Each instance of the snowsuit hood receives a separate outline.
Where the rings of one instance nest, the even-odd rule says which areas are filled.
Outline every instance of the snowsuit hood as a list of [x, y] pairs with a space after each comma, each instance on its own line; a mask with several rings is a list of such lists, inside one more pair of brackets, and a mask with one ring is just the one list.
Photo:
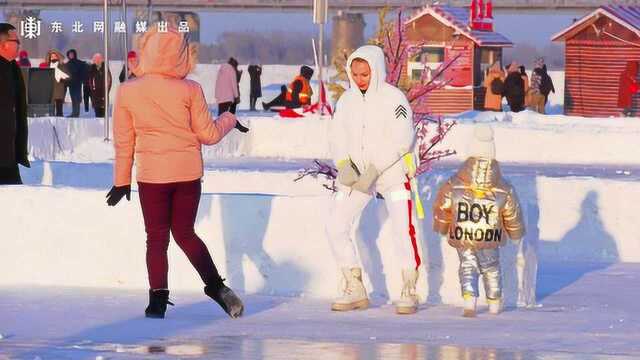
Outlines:
[[501, 183], [501, 174], [499, 164], [495, 159], [480, 158], [478, 157], [472, 156], [467, 158], [455, 176], [456, 176], [457, 180], [474, 188], [490, 188], [498, 186], [504, 186]]
[[380, 47], [372, 45], [366, 45], [359, 48], [350, 55], [347, 61], [347, 72], [350, 83], [350, 89], [356, 91], [360, 91], [352, 76], [350, 68], [354, 59], [360, 58], [366, 61], [369, 65], [371, 72], [371, 79], [367, 92], [371, 91], [376, 92], [380, 90], [386, 79], [386, 68], [384, 54]]
[[170, 28], [166, 33], [155, 30], [146, 33], [141, 39], [139, 44], [140, 54], [140, 63], [137, 69], [133, 70], [135, 75], [139, 77], [148, 74], [158, 74], [173, 78], [184, 79], [191, 71], [195, 65], [195, 56], [194, 48], [190, 46], [188, 40], [183, 34], [172, 28]]

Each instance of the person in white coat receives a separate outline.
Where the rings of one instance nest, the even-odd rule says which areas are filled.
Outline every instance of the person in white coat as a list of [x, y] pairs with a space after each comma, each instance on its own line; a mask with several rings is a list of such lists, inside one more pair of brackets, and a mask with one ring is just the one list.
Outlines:
[[416, 313], [418, 302], [415, 289], [420, 261], [412, 218], [412, 207], [410, 179], [416, 174], [412, 155], [415, 138], [411, 109], [405, 96], [399, 89], [385, 82], [386, 72], [383, 52], [378, 46], [366, 45], [358, 49], [348, 58], [347, 65], [350, 87], [339, 99], [331, 127], [331, 152], [338, 171], [339, 184], [326, 230], [332, 250], [346, 282], [342, 295], [332, 303], [332, 311], [344, 311], [367, 308], [369, 303], [367, 293], [362, 282], [362, 271], [357, 258], [354, 242], [350, 235], [354, 221], [373, 197], [378, 193], [382, 195], [391, 219], [394, 239], [394, 254], [398, 263], [402, 265], [403, 290], [396, 304], [396, 312], [402, 314]]

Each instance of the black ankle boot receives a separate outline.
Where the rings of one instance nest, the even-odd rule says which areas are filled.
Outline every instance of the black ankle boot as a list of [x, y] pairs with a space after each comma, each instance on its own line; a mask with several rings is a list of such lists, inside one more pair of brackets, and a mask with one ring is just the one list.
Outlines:
[[145, 316], [149, 318], [157, 318], [161, 319], [165, 317], [166, 307], [167, 309], [167, 304], [174, 305], [174, 304], [168, 300], [169, 294], [169, 290], [161, 289], [157, 290], [149, 290], [149, 304], [145, 311]]
[[242, 316], [244, 308], [243, 304], [241, 300], [231, 289], [224, 285], [225, 284], [220, 283], [219, 285], [209, 285], [205, 286], [204, 290], [205, 294], [210, 297], [219, 304], [226, 313], [232, 318], [238, 318]]

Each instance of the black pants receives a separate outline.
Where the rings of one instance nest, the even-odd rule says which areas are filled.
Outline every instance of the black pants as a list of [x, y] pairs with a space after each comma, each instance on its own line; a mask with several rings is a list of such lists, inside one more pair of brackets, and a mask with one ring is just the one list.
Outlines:
[[89, 112], [90, 106], [90, 101], [91, 97], [90, 88], [87, 86], [83, 86], [84, 105], [85, 111], [85, 112]]
[[269, 103], [263, 103], [263, 106], [264, 110], [270, 110], [268, 109], [274, 106], [283, 106], [287, 108], [296, 108], [301, 106], [300, 104], [294, 101], [287, 101], [286, 99], [287, 87], [282, 85], [281, 89], [281, 93]]
[[72, 112], [70, 116], [71, 117], [79, 117], [80, 113], [80, 105], [82, 101], [82, 93], [80, 88], [76, 88], [78, 89], [70, 89], [70, 93], [72, 102]]
[[223, 103], [219, 103], [218, 106], [218, 116], [219, 116], [223, 113], [228, 111], [235, 115], [236, 111], [236, 103], [234, 102], [225, 102]]
[[256, 106], [255, 108], [257, 101], [258, 97], [251, 96], [250, 99], [250, 110], [252, 111], [256, 111]]
[[63, 110], [64, 100], [55, 100], [55, 116], [58, 117], [63, 117]]
[[103, 107], [96, 107], [94, 108], [95, 112], [95, 116], [98, 118], [104, 117], [105, 115], [105, 108]]
[[510, 108], [512, 112], [519, 112], [524, 110], [524, 98], [517, 97], [515, 98], [507, 98], [507, 101]]
[[18, 185], [22, 184], [22, 181], [17, 163], [15, 166], [7, 167], [0, 167], [0, 185]]

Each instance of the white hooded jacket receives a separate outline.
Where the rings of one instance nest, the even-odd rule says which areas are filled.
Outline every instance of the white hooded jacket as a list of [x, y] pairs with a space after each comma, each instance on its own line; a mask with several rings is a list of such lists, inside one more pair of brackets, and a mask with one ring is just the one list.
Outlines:
[[[412, 151], [415, 135], [412, 117], [412, 112], [406, 97], [401, 90], [385, 82], [386, 74], [384, 55], [380, 47], [369, 45], [359, 47], [347, 60], [347, 69], [351, 87], [343, 93], [336, 105], [336, 109], [331, 125], [330, 136], [332, 157], [336, 165], [341, 160], [350, 159], [362, 174], [370, 163], [375, 167], [380, 175], [375, 185], [378, 191], [382, 192], [392, 186], [407, 182], [405, 165], [402, 156]], [[371, 79], [369, 87], [363, 95], [353, 79], [350, 70], [352, 61], [357, 57], [366, 60], [371, 70]]]

